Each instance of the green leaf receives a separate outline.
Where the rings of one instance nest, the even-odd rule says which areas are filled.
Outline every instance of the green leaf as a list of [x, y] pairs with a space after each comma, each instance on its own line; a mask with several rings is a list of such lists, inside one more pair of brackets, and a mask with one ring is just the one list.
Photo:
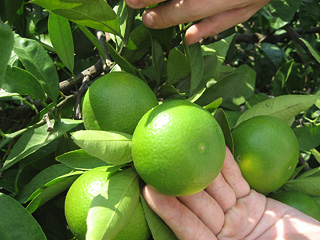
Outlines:
[[100, 54], [103, 58], [105, 60], [106, 60], [106, 56], [104, 51], [102, 47], [97, 38], [93, 35], [89, 29], [84, 26], [80, 25], [77, 25], [78, 27], [85, 35], [94, 45], [96, 47]]
[[221, 108], [217, 110], [214, 115], [215, 118], [219, 124], [223, 132], [226, 144], [232, 153], [233, 153], [234, 148], [233, 137], [232, 139], [231, 129], [227, 118], [225, 113], [224, 112]]
[[320, 17], [320, 6], [318, 1], [303, 1], [303, 2], [299, 10], [299, 20], [303, 30], [307, 30], [315, 25], [313, 24], [316, 23]]
[[318, 163], [320, 164], [320, 152], [316, 149], [310, 149], [311, 154], [312, 154]]
[[54, 164], [43, 170], [34, 177], [33, 178], [21, 191], [17, 196], [17, 200], [22, 203], [25, 203], [31, 200], [36, 196], [46, 189], [48, 187], [62, 180], [67, 177], [79, 174], [79, 172], [75, 172], [73, 169], [66, 166], [62, 164]]
[[108, 164], [107, 163], [97, 158], [90, 155], [82, 149], [78, 149], [70, 152], [68, 152], [56, 157], [56, 160], [60, 162], [69, 167], [76, 169], [88, 170], [91, 169], [101, 166], [105, 166]]
[[14, 26], [15, 29], [17, 29], [17, 32], [24, 32], [25, 28], [25, 18], [26, 18], [25, 14], [22, 14], [23, 9], [25, 4], [24, 0], [17, 0], [13, 1], [9, 0], [3, 0], [1, 1], [0, 1], [3, 5], [1, 10], [5, 12], [3, 13], [5, 14], [1, 13], [1, 19], [4, 21], [8, 21], [8, 22], [10, 26]]
[[219, 97], [223, 98], [222, 106], [227, 107], [231, 109], [237, 107], [242, 104], [253, 94], [255, 82], [256, 72], [247, 65], [241, 65], [240, 67], [233, 69], [232, 73], [229, 73], [218, 80], [218, 82], [208, 87], [202, 95], [196, 102], [199, 105], [203, 106], [208, 104]]
[[143, 197], [144, 196], [140, 196], [141, 201], [144, 211], [147, 222], [153, 238], [155, 240], [176, 240], [178, 239], [168, 226], [154, 213], [145, 201]]
[[5, 194], [0, 193], [0, 212], [1, 210], [0, 219], [0, 238], [3, 240], [17, 240], [15, 239], [24, 240], [45, 240], [47, 239], [39, 224], [27, 210], [18, 202], [11, 197]]
[[309, 42], [302, 38], [299, 39], [306, 45], [306, 46], [312, 55], [319, 64], [320, 62], [320, 53], [315, 49], [313, 47]]
[[168, 27], [170, 28], [160, 29], [149, 29], [149, 30], [151, 34], [152, 38], [156, 39], [160, 44], [163, 49], [167, 51], [169, 51], [171, 48], [172, 41], [173, 39], [173, 35], [175, 28], [173, 27]]
[[14, 52], [18, 55], [19, 59], [23, 64], [27, 71], [30, 72], [33, 76], [37, 78], [40, 83], [50, 99], [55, 102], [59, 95], [59, 78], [55, 67], [52, 60], [44, 49], [41, 44], [34, 40], [23, 38], [17, 35], [15, 37]]
[[275, 68], [279, 68], [281, 63], [282, 63], [283, 56], [284, 54], [282, 49], [276, 45], [275, 44], [267, 43], [262, 43], [261, 45], [261, 49], [265, 54], [270, 61], [274, 66]]
[[145, 48], [146, 46], [149, 47], [150, 43], [150, 33], [148, 28], [142, 23], [139, 25], [130, 32], [127, 48], [131, 50], [136, 50], [140, 48]]
[[190, 85], [190, 94], [191, 96], [194, 92], [194, 91], [198, 86], [202, 78], [204, 71], [204, 60], [202, 55], [201, 44], [199, 43], [197, 43], [190, 46], [189, 45], [190, 61], [191, 74]]
[[14, 39], [13, 33], [11, 29], [8, 25], [4, 24], [0, 19], [0, 53], [1, 51], [0, 60], [0, 89], [1, 87], [3, 82], [3, 78], [5, 74], [7, 66], [8, 63], [10, 58], [12, 49], [13, 49]]
[[320, 167], [316, 167], [318, 168], [314, 168], [306, 171], [301, 174], [298, 178], [314, 177], [315, 177], [319, 176], [320, 172]]
[[274, 29], [278, 29], [284, 26], [291, 21], [302, 3], [302, 0], [273, 0], [265, 7], [270, 11], [272, 15], [270, 21], [270, 26]]
[[219, 98], [217, 99], [205, 106], [202, 107], [204, 108], [210, 112], [211, 113], [212, 113], [217, 110], [220, 106], [223, 100], [222, 98]]
[[[151, 45], [149, 28], [147, 28], [142, 22], [141, 24], [132, 30], [130, 34], [129, 39], [127, 46], [123, 49], [123, 53], [122, 56], [130, 62], [135, 62], [139, 60], [147, 54], [149, 50]], [[129, 45], [135, 48], [133, 49], [135, 50], [129, 49]]]
[[[1, 170], [2, 171], [7, 169], [24, 158], [38, 150], [42, 147], [45, 146], [65, 133], [71, 130], [83, 122], [79, 120], [64, 119], [60, 119], [62, 120], [58, 122], [54, 125], [54, 129], [52, 132], [48, 132], [48, 125], [43, 125], [37, 128], [28, 130], [21, 136], [14, 146], [10, 153]], [[53, 119], [51, 122], [53, 123]]]
[[107, 41], [106, 43], [107, 47], [110, 55], [115, 62], [121, 67], [121, 69], [129, 73], [133, 74], [137, 76], [143, 80], [146, 81], [142, 73], [118, 53]]
[[4, 81], [2, 88], [8, 92], [14, 93], [18, 93], [21, 95], [28, 95], [33, 99], [37, 99], [42, 101], [46, 101], [46, 96], [44, 91], [41, 85], [37, 79], [31, 74], [29, 72], [17, 67], [12, 67], [8, 65], [5, 76]]
[[284, 95], [269, 99], [256, 104], [252, 107], [244, 112], [239, 118], [236, 125], [237, 125], [246, 120], [254, 116], [263, 115], [269, 115], [275, 117], [284, 121], [288, 123], [292, 123], [292, 118], [301, 112], [310, 108], [316, 101], [318, 97], [310, 95]]
[[64, 17], [78, 24], [118, 35], [120, 35], [120, 27], [119, 22], [115, 13], [106, 0], [89, 0], [91, 1], [83, 0], [57, 0], [53, 1], [49, 0], [34, 0], [32, 2], [45, 8], [56, 14]]
[[101, 188], [98, 195], [94, 197], [90, 207], [87, 219], [88, 230], [86, 237], [87, 240], [92, 240], [113, 239], [121, 230], [132, 215], [139, 202], [139, 197], [140, 193], [138, 177], [137, 173], [131, 168], [118, 172], [111, 176], [110, 180], [105, 184]]
[[203, 57], [204, 56], [217, 56], [218, 60], [220, 63], [221, 64], [224, 62], [231, 44], [236, 34], [233, 34], [228, 37], [219, 41], [211, 43], [206, 45], [201, 45]]
[[279, 68], [274, 77], [273, 84], [272, 83], [273, 88], [273, 92], [275, 96], [278, 96], [283, 94], [284, 93], [285, 85], [291, 73], [291, 70], [294, 63], [294, 61], [293, 59], [285, 63]]
[[77, 173], [76, 176], [67, 176], [63, 178], [59, 179], [56, 179], [54, 183], [46, 184], [46, 185], [41, 188], [43, 188], [41, 192], [37, 193], [37, 195], [33, 196], [33, 197], [30, 202], [27, 206], [26, 208], [31, 214], [35, 211], [50, 200], [57, 196], [61, 193], [67, 190], [78, 177], [78, 175], [81, 173]]
[[295, 190], [306, 194], [316, 196], [320, 196], [320, 176], [315, 176], [317, 177], [312, 177], [298, 178], [293, 180], [289, 180], [284, 186], [285, 189]]
[[96, 130], [81, 130], [73, 133], [72, 137], [75, 143], [81, 148], [89, 154], [102, 160], [110, 164], [114, 164], [118, 165], [130, 162], [132, 161], [131, 156], [131, 140], [132, 136], [128, 134], [117, 132], [104, 131]]
[[320, 145], [320, 126], [314, 126], [310, 124], [310, 125], [299, 127], [293, 129], [295, 133], [299, 143], [299, 147], [301, 151], [306, 151], [314, 148]]
[[50, 39], [53, 46], [60, 59], [65, 66], [69, 69], [71, 73], [73, 73], [74, 65], [74, 49], [73, 38], [70, 25], [68, 20], [65, 18], [60, 16], [53, 13], [50, 13], [48, 23], [48, 30], [50, 35]]
[[245, 110], [249, 109], [250, 108], [256, 104], [265, 100], [269, 99], [269, 96], [267, 94], [263, 93], [257, 93], [259, 94], [254, 94], [249, 98], [245, 104]]
[[188, 59], [181, 51], [176, 48], [174, 48], [170, 50], [167, 63], [167, 80], [169, 84], [174, 84], [178, 82], [189, 74], [191, 70], [190, 63]]
[[206, 88], [208, 81], [210, 81], [213, 77], [217, 69], [220, 64], [218, 60], [217, 56], [213, 55], [207, 55], [203, 57], [204, 65], [203, 75], [202, 78], [197, 87], [195, 90], [195, 92], [202, 91]]
[[161, 81], [162, 75], [164, 68], [164, 56], [162, 48], [160, 44], [157, 40], [153, 38], [152, 41], [152, 61], [153, 73], [153, 77], [159, 87]]

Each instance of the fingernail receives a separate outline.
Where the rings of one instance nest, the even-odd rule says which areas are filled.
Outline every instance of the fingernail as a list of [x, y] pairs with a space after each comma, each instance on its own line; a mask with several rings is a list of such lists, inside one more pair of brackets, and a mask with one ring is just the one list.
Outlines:
[[143, 16], [143, 20], [144, 24], [148, 27], [153, 27], [155, 24], [154, 19], [151, 12], [145, 12]]
[[185, 37], [188, 45], [191, 45], [198, 42], [203, 39], [203, 38], [199, 32], [196, 26], [194, 25], [193, 25], [187, 29]]

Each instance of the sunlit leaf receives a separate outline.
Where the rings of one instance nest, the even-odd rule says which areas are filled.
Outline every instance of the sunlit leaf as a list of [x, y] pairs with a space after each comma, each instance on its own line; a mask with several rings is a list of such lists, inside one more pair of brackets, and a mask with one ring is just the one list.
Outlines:
[[269, 99], [268, 99], [257, 104], [252, 107], [244, 112], [239, 118], [237, 122], [237, 125], [246, 120], [254, 116], [261, 115], [269, 115], [285, 121], [285, 122], [290, 123], [292, 122], [292, 118], [301, 112], [310, 108], [316, 101], [318, 97], [310, 95], [284, 95]]
[[94, 197], [90, 207], [87, 219], [88, 230], [87, 231], [86, 239], [91, 240], [113, 239], [121, 230], [132, 215], [139, 202], [139, 197], [140, 193], [138, 177], [137, 173], [131, 168], [121, 171], [120, 171], [111, 176], [109, 181], [102, 186], [97, 196]]
[[66, 18], [60, 16], [53, 13], [50, 13], [49, 17], [48, 26], [49, 33], [51, 42], [56, 52], [63, 63], [70, 71], [71, 73], [73, 72], [74, 64], [74, 47], [72, 34], [71, 29], [69, 22]]
[[[54, 131], [48, 132], [48, 125], [43, 125], [37, 128], [27, 130], [19, 139], [14, 146], [4, 164], [1, 170], [2, 171], [7, 169], [24, 158], [38, 150], [42, 147], [45, 146], [65, 133], [69, 131], [79, 125], [83, 121], [77, 120], [66, 119], [62, 119], [54, 125]], [[52, 125], [54, 122], [52, 119]]]
[[57, 0], [53, 1], [49, 0], [33, 0], [32, 2], [45, 8], [56, 14], [64, 17], [76, 23], [89, 27], [103, 31], [108, 32], [115, 34], [120, 35], [120, 29], [119, 22], [115, 13], [106, 0], [89, 0], [91, 1], [83, 0]]
[[53, 101], [57, 101], [59, 93], [59, 77], [56, 69], [51, 58], [42, 46], [37, 41], [25, 38], [21, 38], [20, 36], [16, 35], [15, 40], [13, 51], [18, 55], [19, 59], [23, 64], [27, 71], [31, 73], [34, 77], [38, 79], [38, 80], [49, 97]]
[[95, 168], [101, 166], [105, 166], [108, 164], [98, 158], [92, 156], [82, 149], [78, 149], [70, 152], [65, 153], [56, 157], [56, 160], [72, 168], [79, 169], [83, 169], [87, 170]]
[[72, 137], [75, 143], [85, 151], [89, 154], [102, 160], [110, 164], [114, 164], [118, 165], [130, 162], [132, 161], [131, 156], [131, 140], [132, 136], [128, 134], [123, 133], [95, 130], [81, 130], [73, 133]]
[[46, 101], [46, 96], [44, 90], [38, 80], [31, 74], [27, 71], [17, 67], [12, 67], [8, 66], [7, 69], [6, 74], [4, 78], [4, 82], [2, 87], [8, 92], [14, 93], [18, 93], [21, 95], [28, 95], [33, 99], [37, 99], [42, 101]]

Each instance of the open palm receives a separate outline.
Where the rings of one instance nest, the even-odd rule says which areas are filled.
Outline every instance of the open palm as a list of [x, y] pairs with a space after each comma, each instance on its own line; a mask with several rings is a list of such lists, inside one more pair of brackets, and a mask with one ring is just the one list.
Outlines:
[[262, 194], [250, 189], [249, 185], [242, 176], [240, 170], [229, 149], [227, 149], [226, 157], [221, 171], [217, 178], [204, 190], [196, 194], [175, 198], [158, 193], [149, 186], [144, 187], [144, 197], [151, 208], [163, 219], [176, 235], [180, 239], [186, 240], [190, 239], [228, 239], [232, 240], [247, 239], [317, 239], [320, 235], [320, 222], [285, 204], [266, 197]]

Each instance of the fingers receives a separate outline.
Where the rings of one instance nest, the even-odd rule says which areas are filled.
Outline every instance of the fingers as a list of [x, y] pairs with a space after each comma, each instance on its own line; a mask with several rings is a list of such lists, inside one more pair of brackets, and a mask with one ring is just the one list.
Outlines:
[[149, 186], [146, 186], [143, 191], [144, 198], [150, 207], [172, 230], [179, 239], [189, 240], [194, 239], [217, 239], [210, 230], [210, 229], [203, 224], [199, 218], [176, 198], [174, 197], [164, 195], [159, 193], [154, 190]]
[[215, 200], [205, 191], [200, 192], [192, 195], [179, 197], [179, 201], [181, 202], [193, 212], [211, 231], [215, 234], [219, 233], [224, 223], [224, 213], [221, 208]]
[[219, 173], [219, 174], [216, 178], [205, 190], [212, 198], [214, 198], [221, 208], [223, 212], [226, 212], [234, 206], [236, 202], [236, 196], [234, 191], [226, 181], [221, 173]]
[[150, 9], [146, 10], [143, 16], [143, 21], [145, 25], [151, 28], [165, 28], [183, 23], [191, 22], [205, 18], [231, 9], [245, 7], [247, 0], [234, 1], [214, 0], [201, 0], [203, 1], [195, 0], [173, 0], [166, 3]]
[[233, 207], [236, 203], [237, 199], [249, 195], [250, 188], [248, 184], [242, 176], [239, 168], [232, 155], [232, 154], [228, 148], [226, 148], [226, 156], [222, 168], [221, 172], [211, 184], [205, 189], [208, 194], [213, 197], [220, 206], [224, 213]]
[[[262, 194], [258, 193], [251, 189], [250, 194], [245, 197], [238, 199], [236, 205], [230, 210], [226, 213], [225, 217], [225, 221], [222, 231], [217, 235], [218, 239], [245, 239], [255, 228], [259, 223], [265, 211], [266, 201], [266, 197]], [[255, 239], [254, 237], [249, 239]]]
[[193, 44], [205, 38], [216, 35], [230, 28], [247, 20], [255, 13], [266, 4], [270, 0], [265, 0], [253, 5], [249, 5], [246, 7], [234, 9], [217, 14], [209, 17], [196, 24], [192, 25], [187, 31], [185, 36], [188, 44], [189, 45]]
[[[191, 22], [203, 19], [202, 21], [189, 28], [186, 33], [186, 39], [188, 44], [190, 45], [197, 42], [203, 38], [215, 35], [229, 28], [245, 21], [251, 17], [256, 12], [271, 0], [232, 0], [228, 1], [220, 0], [173, 0], [146, 10], [143, 15], [143, 22], [148, 27], [158, 29], [165, 28], [183, 23]], [[164, 0], [126, 0], [128, 5], [133, 8], [142, 8], [166, 1]]]
[[243, 177], [241, 173], [240, 169], [228, 147], [226, 150], [226, 155], [225, 159], [221, 172], [224, 178], [233, 190], [235, 194], [237, 199], [244, 197], [248, 195], [250, 191], [250, 187], [246, 180]]

